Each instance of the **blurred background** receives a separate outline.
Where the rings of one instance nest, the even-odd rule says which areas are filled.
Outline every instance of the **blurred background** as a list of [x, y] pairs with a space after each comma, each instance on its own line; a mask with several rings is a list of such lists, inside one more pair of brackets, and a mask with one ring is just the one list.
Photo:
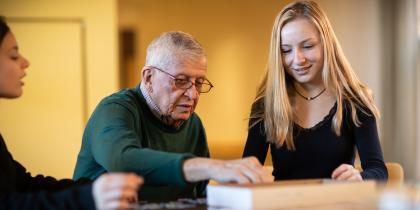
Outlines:
[[[31, 61], [25, 80], [24, 95], [18, 100], [0, 100], [0, 130], [13, 156], [33, 173], [41, 173], [61, 177], [71, 177], [81, 142], [84, 126], [98, 102], [104, 97], [120, 89], [135, 86], [140, 82], [140, 70], [144, 63], [146, 46], [163, 31], [180, 30], [192, 34], [208, 52], [208, 77], [215, 87], [211, 92], [201, 95], [197, 111], [205, 126], [212, 158], [228, 159], [241, 157], [247, 134], [248, 118], [257, 87], [265, 71], [271, 30], [274, 19], [281, 8], [292, 1], [277, 0], [71, 0], [0, 0], [0, 14], [6, 16], [18, 41], [21, 53]], [[418, 66], [420, 27], [420, 0], [317, 0], [327, 14], [346, 55], [360, 79], [372, 89], [376, 102], [382, 113], [382, 117], [379, 121], [381, 142], [386, 161], [399, 162], [404, 168], [407, 179], [420, 180], [420, 72]]]

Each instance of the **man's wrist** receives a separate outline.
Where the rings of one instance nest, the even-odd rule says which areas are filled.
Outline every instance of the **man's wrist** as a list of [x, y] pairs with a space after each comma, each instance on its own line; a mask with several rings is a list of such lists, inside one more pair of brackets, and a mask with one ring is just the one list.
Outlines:
[[215, 160], [214, 160], [207, 158], [192, 158], [184, 161], [183, 169], [186, 180], [190, 182], [195, 182], [210, 179], [212, 176]]

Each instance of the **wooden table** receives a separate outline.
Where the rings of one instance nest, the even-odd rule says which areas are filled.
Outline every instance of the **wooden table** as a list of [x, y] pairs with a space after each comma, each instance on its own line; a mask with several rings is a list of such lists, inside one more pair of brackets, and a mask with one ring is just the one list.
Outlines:
[[[378, 183], [377, 188], [377, 193], [361, 201], [351, 201], [351, 199], [345, 202], [302, 207], [284, 208], [282, 209], [307, 210], [337, 210], [335, 209], [344, 210], [375, 210], [379, 209], [383, 210], [406, 209], [411, 209], [416, 210], [420, 209], [420, 182], [415, 184], [404, 184], [404, 185], [389, 183]], [[172, 209], [195, 210], [229, 210], [226, 208], [222, 208], [207, 206], [205, 198], [200, 199], [181, 199], [176, 201], [153, 203], [143, 201], [134, 207], [134, 209], [141, 210], [155, 210]], [[276, 202], [274, 201], [266, 201], [269, 202]]]

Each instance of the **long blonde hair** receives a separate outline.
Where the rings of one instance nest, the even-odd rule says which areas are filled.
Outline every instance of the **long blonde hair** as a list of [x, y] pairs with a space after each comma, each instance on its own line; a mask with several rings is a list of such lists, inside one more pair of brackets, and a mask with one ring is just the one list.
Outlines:
[[[375, 105], [370, 89], [362, 83], [355, 74], [344, 54], [327, 17], [318, 4], [312, 1], [297, 1], [286, 6], [277, 16], [274, 23], [272, 31], [267, 70], [263, 79], [258, 89], [254, 103], [254, 107], [251, 113], [251, 119], [254, 123], [250, 124], [250, 128], [263, 119], [267, 138], [267, 142], [272, 143], [279, 147], [286, 143], [288, 150], [295, 150], [293, 138], [293, 115], [292, 106], [289, 97], [289, 93], [293, 80], [286, 72], [281, 57], [281, 30], [285, 24], [301, 17], [305, 18], [312, 22], [318, 29], [323, 44], [324, 58], [324, 63], [322, 72], [322, 76], [325, 87], [330, 90], [335, 96], [337, 103], [336, 111], [333, 118], [332, 129], [337, 136], [341, 135], [341, 127], [343, 119], [343, 102], [345, 101], [350, 105], [352, 121], [356, 126], [361, 126], [356, 111], [360, 110], [364, 113], [369, 115], [373, 114], [377, 120], [380, 116], [378, 108]], [[255, 106], [262, 103], [264, 106]]]

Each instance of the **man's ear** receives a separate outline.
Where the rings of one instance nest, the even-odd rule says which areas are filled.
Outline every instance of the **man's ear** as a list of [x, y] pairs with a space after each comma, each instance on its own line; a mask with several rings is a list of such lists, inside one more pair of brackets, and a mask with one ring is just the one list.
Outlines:
[[153, 70], [152, 72], [151, 69], [147, 67], [143, 67], [141, 72], [142, 76], [142, 80], [146, 86], [150, 85], [151, 83], [151, 78], [153, 74]]

